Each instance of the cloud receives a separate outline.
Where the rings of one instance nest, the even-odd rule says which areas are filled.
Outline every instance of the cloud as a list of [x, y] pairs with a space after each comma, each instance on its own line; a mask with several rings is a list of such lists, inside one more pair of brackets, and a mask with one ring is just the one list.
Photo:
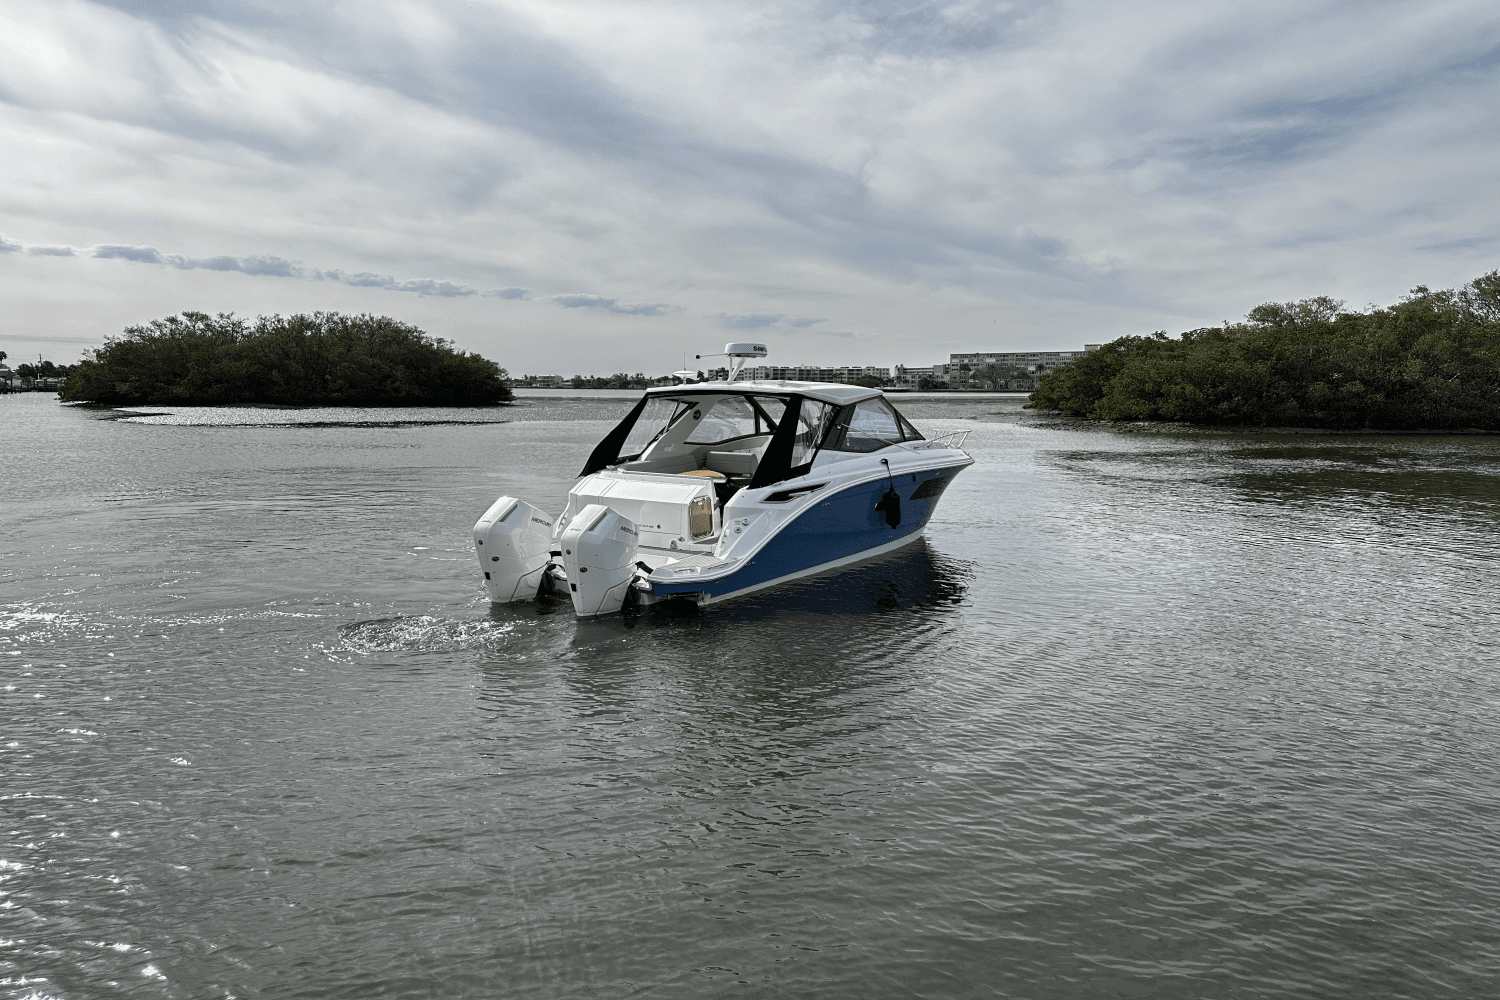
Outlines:
[[734, 329], [759, 329], [773, 325], [783, 318], [780, 314], [748, 314], [740, 315], [720, 314], [720, 321], [722, 325]]
[[[152, 246], [125, 244], [101, 244], [85, 247], [58, 245], [28, 245], [0, 235], [0, 249], [40, 255], [113, 259], [189, 270], [200, 269], [227, 272], [238, 272], [253, 276], [267, 276], [342, 283], [346, 285], [412, 293], [426, 297], [464, 297], [480, 295], [505, 299], [522, 299], [530, 293], [525, 288], [511, 287], [482, 292], [462, 283], [439, 279], [403, 279], [371, 272], [348, 273], [342, 270], [309, 268], [299, 263], [273, 256], [244, 256], [218, 255], [200, 258], [164, 252]], [[613, 311], [629, 311], [627, 307]]]
[[32, 253], [49, 253], [68, 256], [90, 256], [102, 259], [117, 259], [172, 267], [185, 270], [202, 269], [221, 271], [236, 271], [251, 275], [266, 275], [284, 277], [317, 277], [339, 273], [310, 271], [298, 264], [278, 257], [257, 256], [243, 257], [220, 255], [203, 258], [193, 258], [178, 254], [163, 252], [152, 246], [120, 244], [102, 244], [78, 249], [70, 246], [29, 248]]
[[576, 293], [552, 296], [552, 301], [566, 308], [583, 308], [598, 309], [617, 314], [639, 316], [657, 316], [674, 310], [672, 306], [656, 303], [623, 303], [613, 298], [591, 294]]
[[780, 324], [795, 329], [803, 329], [825, 321], [818, 318], [793, 317], [782, 314], [735, 314], [719, 313], [720, 324], [733, 329], [761, 329]]
[[1484, 251], [1500, 245], [1500, 236], [1478, 236], [1418, 246], [1414, 249], [1421, 251], [1443, 252], [1458, 251]]
[[338, 282], [355, 287], [366, 287], [416, 293], [423, 296], [461, 297], [479, 294], [476, 290], [466, 285], [443, 280], [429, 279], [397, 279], [391, 276], [367, 272], [348, 274], [339, 270], [314, 271], [313, 276], [318, 279]]
[[[668, 355], [692, 346], [681, 312], [729, 329], [864, 337], [893, 362], [929, 363], [938, 349], [1061, 348], [1128, 332], [1202, 326], [1261, 302], [1325, 293], [1356, 301], [1389, 301], [1416, 283], [1457, 284], [1500, 226], [1500, 200], [1487, 198], [1500, 138], [1487, 124], [1500, 104], [1500, 32], [1490, 3], [1467, 0], [1415, 7], [1384, 0], [1238, 5], [1159, 0], [806, 0], [768, 5], [732, 0], [712, 11], [662, 0], [597, 0], [585, 18], [568, 5], [377, 1], [366, 7], [271, 0], [76, 0], [0, 6], [0, 143], [19, 152], [0, 165], [0, 200], [0, 229], [62, 234], [87, 225], [96, 247], [30, 247], [0, 237], [0, 296], [50, 316], [27, 271], [48, 255], [104, 257], [157, 268], [341, 283], [360, 302], [403, 291], [415, 315], [438, 315], [518, 352], [511, 366], [557, 367], [556, 352], [586, 351], [604, 371], [631, 369], [630, 351], [566, 310], [641, 318], [671, 338]], [[458, 319], [489, 298], [542, 302], [525, 310], [538, 335], [512, 347], [492, 317]], [[270, 280], [243, 286], [249, 309], [286, 293]], [[180, 283], [139, 281], [170, 313]], [[254, 253], [190, 257], [158, 247], [238, 247]], [[99, 270], [76, 267], [80, 291]], [[911, 331], [943, 329], [944, 345]]]
[[102, 338], [60, 335], [22, 335], [0, 334], [0, 341], [15, 342], [26, 342], [35, 343], [39, 342], [65, 344], [87, 344], [92, 345], [102, 343]]
[[1054, 4], [1045, 0], [997, 3], [981, 2], [938, 3], [933, 0], [893, 3], [888, 0], [831, 0], [821, 5], [826, 17], [847, 19], [856, 26], [845, 48], [903, 55], [937, 56], [954, 55], [1013, 47], [1034, 33], [1033, 21], [1053, 13]]
[[222, 271], [236, 271], [251, 275], [265, 275], [283, 277], [300, 277], [304, 274], [300, 266], [283, 258], [263, 256], [238, 257], [221, 255], [187, 262], [189, 266]]
[[[826, 337], [839, 339], [866, 338], [874, 337], [875, 333], [857, 331], [848, 329], [836, 330], [808, 330], [807, 332], [818, 337]], [[799, 342], [806, 345], [809, 341], [804, 340]]]
[[[362, 173], [372, 169], [370, 155], [345, 166], [341, 150], [375, 142], [393, 114], [452, 117], [435, 143], [474, 167], [454, 173], [451, 158], [423, 158], [419, 138], [376, 158], [376, 172], [402, 169], [439, 185], [464, 205], [483, 203], [516, 168], [470, 149], [454, 148], [454, 127], [489, 129], [525, 137], [546, 157], [607, 164], [620, 175], [610, 186], [638, 186], [678, 201], [725, 200], [751, 205], [770, 223], [772, 239], [788, 238], [859, 269], [913, 278], [918, 268], [963, 268], [974, 253], [1027, 270], [1057, 270], [1069, 242], [1056, 234], [1019, 239], [1006, 229], [949, 218], [873, 193], [866, 179], [803, 148], [704, 127], [677, 108], [646, 100], [603, 72], [589, 47], [503, 8], [437, 2], [421, 17], [394, 11], [388, 22], [346, 23], [335, 9], [312, 5], [218, 2], [161, 4], [119, 0], [109, 6], [154, 25], [155, 33], [121, 29], [142, 52], [136, 60], [123, 56], [109, 68], [131, 76], [124, 93], [160, 88], [159, 98], [139, 103], [72, 82], [47, 92], [31, 80], [20, 103], [39, 109], [73, 109], [168, 134], [180, 141], [230, 143], [291, 166], [331, 163]], [[914, 31], [927, 39], [912, 50], [947, 57], [989, 45], [1024, 13], [923, 6], [898, 13], [886, 2], [840, 4], [843, 42], [869, 33], [871, 41], [853, 46], [875, 54]], [[225, 102], [223, 74], [266, 77], [260, 100]], [[794, 36], [807, 26], [786, 24]]]
[[154, 247], [129, 245], [101, 244], [88, 249], [86, 255], [104, 259], [121, 259], [135, 262], [174, 266], [185, 269], [197, 266], [186, 258], [173, 254], [163, 254]]

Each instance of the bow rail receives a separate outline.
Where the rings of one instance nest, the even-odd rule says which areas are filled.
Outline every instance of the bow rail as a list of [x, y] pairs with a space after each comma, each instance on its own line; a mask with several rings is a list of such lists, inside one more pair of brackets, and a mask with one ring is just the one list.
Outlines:
[[961, 429], [940, 434], [911, 446], [915, 450], [922, 450], [944, 448], [961, 449], [971, 431], [967, 429]]

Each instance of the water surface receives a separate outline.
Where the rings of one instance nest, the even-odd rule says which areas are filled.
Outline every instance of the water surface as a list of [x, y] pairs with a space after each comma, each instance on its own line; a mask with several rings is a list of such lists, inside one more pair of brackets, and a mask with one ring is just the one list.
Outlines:
[[975, 463], [946, 493], [923, 542], [878, 562], [724, 605], [580, 624], [565, 606], [491, 608], [481, 596], [468, 528], [502, 491], [557, 511], [587, 452], [633, 397], [536, 395], [494, 410], [330, 411], [66, 408], [40, 393], [0, 397], [0, 776], [0, 998], [741, 997], [1469, 997], [1494, 995], [1500, 975], [1497, 618], [1500, 446], [1494, 437], [1150, 435], [1050, 426], [1009, 398], [903, 398], [897, 403], [928, 433], [967, 427]]

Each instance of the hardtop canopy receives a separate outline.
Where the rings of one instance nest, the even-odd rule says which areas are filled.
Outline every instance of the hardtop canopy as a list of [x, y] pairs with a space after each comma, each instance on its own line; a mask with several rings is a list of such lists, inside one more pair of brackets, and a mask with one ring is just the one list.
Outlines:
[[[923, 436], [884, 400], [884, 394], [876, 389], [833, 383], [752, 380], [743, 382], [710, 382], [648, 389], [634, 408], [596, 447], [579, 475], [589, 475], [635, 454], [638, 448], [646, 448], [693, 404], [689, 400], [710, 396], [779, 397], [785, 401], [785, 410], [771, 424], [774, 429], [749, 485], [753, 488], [777, 482], [808, 472], [814, 455], [836, 429], [835, 416], [854, 412], [859, 405], [878, 398], [895, 430], [895, 439], [917, 440]], [[649, 442], [642, 435], [626, 456], [622, 449], [649, 403], [659, 400], [685, 408], [673, 413], [663, 410], [647, 427], [646, 436], [654, 425], [657, 429]], [[758, 419], [767, 419], [764, 410], [757, 406]]]
[[647, 395], [698, 395], [720, 393], [749, 393], [789, 397], [795, 394], [840, 406], [884, 394], [878, 389], [835, 383], [770, 380], [738, 380], [734, 382], [716, 381], [657, 387], [646, 390]]

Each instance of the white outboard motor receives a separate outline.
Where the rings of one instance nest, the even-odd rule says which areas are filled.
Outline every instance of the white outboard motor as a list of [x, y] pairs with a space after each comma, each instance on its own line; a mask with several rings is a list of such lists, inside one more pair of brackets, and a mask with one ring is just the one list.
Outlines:
[[598, 504], [589, 504], [576, 514], [561, 535], [562, 558], [575, 611], [581, 617], [609, 614], [621, 610], [635, 574], [638, 539], [636, 524], [614, 509]]
[[474, 525], [473, 533], [486, 591], [492, 603], [506, 603], [530, 599], [536, 596], [549, 558], [553, 519], [533, 505], [502, 495]]

